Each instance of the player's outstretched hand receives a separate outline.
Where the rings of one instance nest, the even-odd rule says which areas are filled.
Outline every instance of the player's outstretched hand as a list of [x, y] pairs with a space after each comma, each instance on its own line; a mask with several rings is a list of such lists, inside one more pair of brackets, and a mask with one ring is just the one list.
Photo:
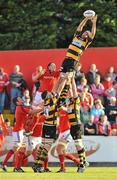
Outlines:
[[93, 23], [97, 21], [97, 15], [93, 16], [95, 17], [92, 17], [91, 21], [93, 22]]

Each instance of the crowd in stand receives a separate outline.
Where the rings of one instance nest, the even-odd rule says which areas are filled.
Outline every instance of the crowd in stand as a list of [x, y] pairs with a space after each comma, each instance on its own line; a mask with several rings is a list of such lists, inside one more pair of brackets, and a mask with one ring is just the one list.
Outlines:
[[[80, 98], [81, 121], [84, 125], [84, 135], [106, 135], [104, 136], [112, 135], [117, 135], [117, 99], [116, 101], [117, 93], [117, 75], [114, 70], [114, 67], [110, 67], [108, 71], [104, 76], [100, 73], [95, 64], [91, 64], [89, 69], [87, 73], [82, 72], [82, 65], [79, 63], [76, 68], [75, 78], [78, 94]], [[41, 93], [45, 90], [53, 91], [53, 84], [55, 84], [60, 74], [60, 72], [56, 70], [56, 66], [55, 63], [49, 63], [46, 70], [42, 66], [38, 66], [35, 71], [32, 75], [32, 80], [34, 84], [33, 89], [29, 92], [27, 84], [26, 79], [24, 79], [23, 74], [20, 70], [20, 66], [15, 64], [13, 71], [9, 76], [1, 66], [0, 68], [0, 114], [4, 114], [5, 102], [5, 98], [10, 109], [10, 113], [15, 113], [15, 104], [13, 103], [13, 99], [18, 96], [22, 98], [28, 105], [33, 104], [35, 107], [37, 103], [37, 105], [41, 98]]]

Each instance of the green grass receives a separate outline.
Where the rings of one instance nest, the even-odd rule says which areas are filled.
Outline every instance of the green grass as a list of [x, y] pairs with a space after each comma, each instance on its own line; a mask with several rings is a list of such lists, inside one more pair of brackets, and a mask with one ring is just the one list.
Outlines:
[[8, 173], [4, 173], [0, 168], [0, 180], [39, 180], [37, 179], [42, 180], [117, 180], [117, 168], [111, 167], [92, 167], [87, 168], [85, 172], [83, 173], [76, 173], [76, 168], [74, 167], [66, 167], [66, 173], [56, 173], [56, 172], [58, 169], [58, 167], [49, 168], [53, 171], [50, 173], [33, 173], [32, 169], [28, 167], [29, 168], [24, 168], [25, 172], [26, 173], [14, 173], [12, 172], [12, 168], [8, 168]]

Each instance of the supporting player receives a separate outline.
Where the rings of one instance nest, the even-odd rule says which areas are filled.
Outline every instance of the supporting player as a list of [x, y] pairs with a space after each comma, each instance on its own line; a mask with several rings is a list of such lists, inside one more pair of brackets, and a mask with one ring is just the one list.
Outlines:
[[74, 77], [72, 79], [72, 85], [73, 97], [72, 97], [69, 99], [70, 101], [68, 108], [68, 112], [69, 120], [71, 126], [70, 128], [70, 132], [74, 141], [78, 154], [78, 156], [80, 160], [80, 165], [79, 163], [78, 168], [77, 172], [84, 172], [86, 166], [90, 165], [89, 164], [86, 160], [85, 153], [84, 144], [83, 146], [82, 138], [84, 133], [84, 129], [83, 125], [80, 120], [80, 100], [78, 96], [76, 85]]
[[[38, 151], [36, 160], [32, 168], [33, 168], [34, 172], [43, 172], [43, 169], [42, 169], [44, 162], [53, 143], [56, 136], [56, 132], [57, 116], [58, 101], [60, 94], [62, 90], [67, 94], [68, 90], [68, 85], [65, 85], [66, 82], [68, 78], [68, 74], [66, 74], [66, 76], [63, 81], [60, 85], [57, 92], [55, 93], [51, 93], [47, 91], [44, 91], [42, 94], [42, 98], [44, 101], [45, 113], [47, 117], [45, 123], [44, 121], [42, 137], [43, 146], [42, 148], [41, 146]], [[41, 152], [40, 149], [40, 148], [41, 148]]]

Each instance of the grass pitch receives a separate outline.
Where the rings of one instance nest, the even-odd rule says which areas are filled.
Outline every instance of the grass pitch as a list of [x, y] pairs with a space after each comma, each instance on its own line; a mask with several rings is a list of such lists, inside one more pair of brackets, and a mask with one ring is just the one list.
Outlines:
[[28, 168], [24, 168], [25, 172], [26, 173], [16, 173], [12, 172], [12, 168], [8, 168], [8, 173], [4, 173], [0, 168], [0, 180], [39, 180], [37, 179], [42, 180], [117, 180], [117, 168], [113, 167], [88, 167], [84, 173], [77, 173], [76, 170], [78, 170], [74, 167], [66, 167], [66, 173], [56, 173], [56, 171], [60, 168], [56, 167], [51, 167], [49, 168], [53, 171], [50, 173], [33, 173], [32, 169], [29, 166]]

